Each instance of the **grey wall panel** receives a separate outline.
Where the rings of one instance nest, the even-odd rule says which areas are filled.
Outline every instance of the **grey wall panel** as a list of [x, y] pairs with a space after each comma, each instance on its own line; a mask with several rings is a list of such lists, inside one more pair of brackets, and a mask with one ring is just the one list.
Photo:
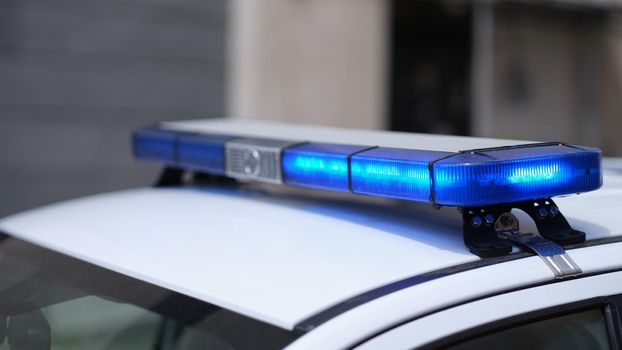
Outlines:
[[223, 116], [225, 101], [225, 36], [227, 4], [225, 0], [206, 1], [122, 0], [111, 2], [103, 0], [5, 0], [0, 3], [0, 199], [0, 217], [22, 210], [57, 201], [89, 194], [150, 184], [157, 176], [158, 166], [134, 162], [131, 156], [130, 132], [134, 128], [164, 120]]

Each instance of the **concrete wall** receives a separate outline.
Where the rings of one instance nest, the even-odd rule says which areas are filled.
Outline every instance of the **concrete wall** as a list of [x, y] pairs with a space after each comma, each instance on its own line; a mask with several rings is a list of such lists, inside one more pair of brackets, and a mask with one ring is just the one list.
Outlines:
[[2, 0], [0, 4], [0, 216], [47, 203], [88, 194], [150, 184], [159, 168], [136, 163], [131, 157], [129, 138], [131, 129], [161, 120], [222, 115], [224, 111], [226, 0], [183, 0], [177, 1], [150, 0]]
[[364, 128], [381, 128], [387, 125], [385, 101], [389, 84], [386, 80], [388, 51], [388, 2], [381, 0], [325, 0], [303, 1], [279, 0], [235, 0], [232, 9], [231, 33], [232, 45], [231, 78], [229, 108], [233, 115], [240, 116]]

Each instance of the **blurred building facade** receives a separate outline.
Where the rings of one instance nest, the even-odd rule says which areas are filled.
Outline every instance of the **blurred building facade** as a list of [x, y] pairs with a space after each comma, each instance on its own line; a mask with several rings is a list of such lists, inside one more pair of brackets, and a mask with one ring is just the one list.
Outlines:
[[129, 141], [131, 129], [163, 120], [214, 117], [225, 115], [286, 120], [361, 128], [385, 128], [421, 132], [476, 135], [539, 140], [560, 140], [601, 147], [607, 155], [622, 156], [622, 76], [622, 0], [493, 1], [431, 0], [125, 0], [3, 0], [0, 5], [0, 217], [25, 209], [78, 196], [150, 184], [160, 168], [134, 162]]
[[497, 1], [323, 0], [236, 0], [232, 9], [230, 32], [232, 59], [230, 66], [229, 110], [235, 115], [370, 128], [390, 128], [398, 130], [540, 140], [560, 140], [599, 147], [608, 155], [622, 155], [622, 88], [622, 0]]
[[589, 2], [585, 1], [552, 6], [511, 4], [494, 8], [495, 23], [494, 27], [492, 85], [491, 122], [489, 128], [481, 124], [475, 131], [485, 135], [494, 135], [535, 139], [561, 140], [600, 147], [608, 155], [622, 155], [622, 140], [615, 130], [622, 130], [622, 17], [617, 14], [622, 3], [615, 1]]
[[385, 101], [387, 94], [386, 70], [389, 44], [386, 40], [388, 20], [388, 9], [383, 0], [234, 0], [231, 8], [229, 33], [230, 49], [228, 97], [230, 114], [237, 116], [308, 122], [350, 127], [381, 128], [385, 126]]
[[225, 53], [227, 6], [225, 0], [181, 0], [177, 1], [153, 0], [2, 0], [0, 4], [0, 199], [0, 217], [19, 211], [53, 202], [100, 192], [149, 185], [157, 175], [159, 167], [135, 162], [131, 155], [130, 134], [132, 129], [162, 120], [195, 118], [223, 115], [225, 108]]

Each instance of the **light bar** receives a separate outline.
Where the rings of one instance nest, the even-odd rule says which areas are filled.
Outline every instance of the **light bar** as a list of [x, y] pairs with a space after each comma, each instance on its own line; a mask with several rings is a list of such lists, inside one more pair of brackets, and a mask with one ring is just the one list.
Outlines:
[[438, 205], [467, 207], [508, 203], [597, 190], [602, 184], [601, 152], [597, 149], [558, 144], [525, 144], [458, 152], [365, 146], [252, 137], [238, 137], [233, 135], [200, 133], [160, 128], [146, 128], [135, 132], [133, 137], [134, 153], [137, 158], [159, 162], [173, 167], [233, 177], [239, 179], [330, 190], [432, 203]]
[[596, 149], [555, 144], [549, 145], [465, 152], [434, 162], [435, 194], [434, 202], [445, 205], [484, 205], [513, 202], [595, 190], [602, 185], [601, 160], [601, 152]]
[[351, 172], [352, 192], [360, 194], [374, 195], [388, 197], [418, 201], [429, 201], [431, 186], [430, 173], [428, 167], [429, 162], [453, 153], [433, 151], [425, 151], [391, 148], [377, 148], [352, 156], [351, 163]]
[[282, 184], [281, 157], [282, 150], [286, 148], [301, 143], [297, 141], [254, 138], [238, 138], [227, 142], [225, 146], [227, 176], [243, 180], [250, 180], [259, 181], [276, 184]]
[[301, 145], [285, 149], [282, 154], [282, 166], [285, 184], [290, 185], [324, 189], [328, 189], [345, 192], [349, 191], [349, 170], [348, 157], [353, 154], [369, 148], [368, 146], [360, 146], [318, 143], [306, 143]]
[[174, 131], [167, 130], [154, 127], [143, 128], [133, 133], [133, 144], [134, 154], [136, 158], [145, 160], [161, 162], [169, 166], [191, 170], [202, 171], [220, 175], [225, 173], [224, 144], [233, 137], [230, 136]]
[[132, 140], [134, 153], [134, 156], [139, 159], [162, 162], [168, 165], [172, 165], [176, 164], [176, 142], [179, 133], [160, 129], [156, 127], [148, 127], [134, 132]]
[[177, 154], [178, 166], [185, 169], [209, 172], [214, 174], [221, 175], [225, 173], [224, 144], [233, 137], [220, 135], [196, 134], [187, 134], [181, 135], [177, 141]]

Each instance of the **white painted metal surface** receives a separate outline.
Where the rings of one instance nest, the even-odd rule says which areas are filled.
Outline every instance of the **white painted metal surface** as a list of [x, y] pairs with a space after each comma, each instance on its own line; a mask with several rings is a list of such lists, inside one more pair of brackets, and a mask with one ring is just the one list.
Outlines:
[[[369, 337], [390, 327], [435, 310], [489, 294], [551, 279], [552, 274], [538, 257], [533, 257], [469, 271], [421, 284], [416, 287], [402, 290], [365, 304], [335, 318], [315, 329], [291, 345], [291, 349], [345, 348], [353, 346]], [[586, 232], [588, 240], [618, 236], [622, 235], [622, 224], [619, 219], [622, 208], [622, 175], [608, 170], [605, 174], [603, 187], [598, 191], [556, 199], [557, 204], [573, 226]], [[569, 255], [586, 273], [604, 271], [613, 267], [622, 267], [622, 243], [618, 243], [568, 251]], [[535, 230], [535, 226], [528, 216], [519, 214], [522, 230]]]
[[47, 207], [11, 217], [0, 222], [0, 229], [17, 237], [137, 278], [150, 282], [291, 330], [296, 323], [333, 304], [367, 290], [430, 270], [476, 260], [462, 245], [459, 220], [425, 220], [427, 213], [411, 215], [396, 205], [342, 203], [336, 200], [320, 202], [316, 199], [295, 198], [290, 196], [231, 189], [158, 189], [150, 188], [96, 196]]
[[[622, 235], [622, 220], [620, 220], [622, 213], [622, 172], [608, 171], [604, 171], [603, 184], [601, 189], [592, 192], [576, 195], [572, 195], [554, 199], [560, 208], [561, 212], [567, 217], [572, 226], [587, 233], [589, 239], [601, 238]], [[521, 219], [521, 227], [527, 227], [528, 219]]]
[[553, 274], [538, 257], [532, 257], [477, 269], [430, 281], [411, 288], [404, 289], [364, 304], [346, 313], [342, 314], [319, 326], [290, 345], [289, 349], [342, 349], [351, 347], [362, 341], [391, 327], [412, 318], [462, 301], [526, 284], [540, 282], [553, 279]]
[[[477, 298], [530, 284], [551, 280], [551, 273], [538, 257], [532, 257], [485, 267], [449, 276], [421, 284], [415, 287], [401, 290], [365, 304], [330, 320], [297, 340], [287, 349], [321, 349], [330, 348], [339, 349], [352, 347], [374, 335], [378, 334], [411, 319]], [[569, 251], [572, 257], [586, 273], [603, 271], [615, 267], [622, 267], [622, 242]], [[456, 318], [439, 329], [439, 333], [451, 334], [454, 324], [468, 323], [468, 321]], [[608, 289], [600, 289], [600, 285], [588, 285], [585, 290], [595, 293], [605, 293]], [[580, 293], [576, 291], [580, 298]]]
[[355, 348], [359, 350], [412, 349], [437, 341], [447, 336], [479, 326], [530, 312], [598, 297], [622, 293], [622, 272], [615, 272], [591, 277], [537, 287], [500, 295], [465, 304], [439, 312], [405, 324], [381, 335]]
[[[437, 212], [429, 206], [390, 201], [377, 202], [355, 195], [340, 195], [331, 199], [314, 195], [323, 192], [291, 190], [285, 193], [243, 186], [239, 188], [149, 188], [91, 197], [46, 207], [0, 220], [0, 229], [17, 237], [137, 278], [201, 299], [287, 329], [304, 319], [353, 296], [398, 280], [442, 268], [477, 260], [463, 247], [460, 216], [450, 207]], [[490, 293], [552, 279], [553, 275], [538, 257], [532, 257], [457, 274], [388, 295], [347, 312], [324, 324], [300, 339], [299, 348], [321, 348], [353, 345], [364, 335], [369, 335], [421, 313]], [[617, 219], [622, 205], [620, 201], [622, 176], [608, 172], [601, 191], [558, 199], [558, 204], [573, 225], [588, 232], [589, 239], [622, 235], [622, 227]], [[572, 258], [586, 271], [605, 269], [621, 259], [620, 245], [611, 245], [571, 251]]]
[[264, 121], [253, 121], [237, 119], [205, 119], [162, 123], [162, 126], [168, 129], [219, 134], [280, 139], [299, 141], [308, 141], [332, 143], [375, 146], [405, 148], [454, 152], [464, 150], [497, 147], [533, 143], [533, 141], [525, 141], [438, 135], [382, 131], [347, 129], [309, 125]]
[[622, 158], [603, 158], [603, 162], [602, 165], [604, 169], [609, 170], [613, 172], [622, 173]]

